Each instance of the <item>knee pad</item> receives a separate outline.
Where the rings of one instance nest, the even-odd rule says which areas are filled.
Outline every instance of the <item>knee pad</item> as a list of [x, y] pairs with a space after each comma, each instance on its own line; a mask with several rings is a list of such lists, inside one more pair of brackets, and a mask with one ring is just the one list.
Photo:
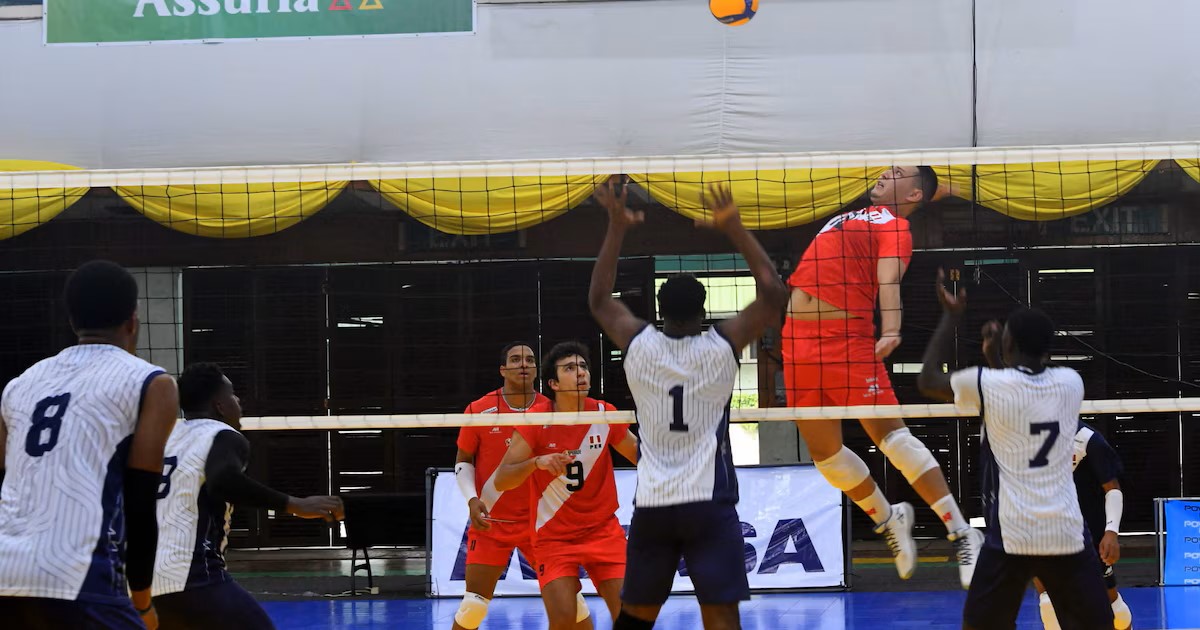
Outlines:
[[906, 479], [911, 484], [928, 471], [939, 467], [938, 463], [928, 448], [919, 440], [913, 436], [908, 428], [902, 428], [889, 433], [881, 442], [879, 446], [881, 451], [891, 463]]
[[463, 600], [454, 618], [456, 623], [460, 626], [468, 630], [474, 630], [479, 627], [486, 616], [490, 601], [475, 593], [467, 592], [464, 596]]
[[582, 593], [583, 592], [577, 592], [577, 612], [576, 623], [582, 622], [590, 616], [590, 610]]
[[1039, 608], [1041, 617], [1045, 630], [1061, 630], [1052, 604], [1048, 593], [1041, 593], [1039, 599]]
[[815, 462], [816, 468], [832, 486], [843, 492], [847, 492], [856, 487], [870, 477], [870, 472], [864, 461], [844, 445], [836, 454], [826, 459]]
[[1114, 615], [1114, 627], [1118, 630], [1126, 630], [1131, 627], [1132, 619], [1132, 615], [1131, 611], [1118, 592], [1117, 600], [1111, 603]]

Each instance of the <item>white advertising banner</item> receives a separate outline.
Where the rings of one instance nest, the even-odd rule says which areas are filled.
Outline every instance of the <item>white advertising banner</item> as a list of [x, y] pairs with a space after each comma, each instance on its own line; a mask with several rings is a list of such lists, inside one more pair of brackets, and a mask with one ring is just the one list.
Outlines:
[[[738, 509], [745, 539], [745, 566], [751, 590], [825, 588], [845, 586], [846, 542], [842, 495], [830, 486], [812, 466], [746, 467], [737, 470], [741, 499]], [[451, 473], [442, 473], [432, 481], [430, 568], [430, 595], [440, 597], [463, 596], [468, 510]], [[534, 571], [519, 552], [515, 552], [496, 590], [497, 595], [536, 595], [539, 588]], [[616, 476], [619, 499], [618, 520], [627, 530], [633, 511], [632, 501], [636, 483], [636, 471], [618, 469]], [[692, 585], [682, 566], [674, 581], [674, 593], [692, 592]], [[595, 593], [594, 585], [584, 580], [584, 593]]]

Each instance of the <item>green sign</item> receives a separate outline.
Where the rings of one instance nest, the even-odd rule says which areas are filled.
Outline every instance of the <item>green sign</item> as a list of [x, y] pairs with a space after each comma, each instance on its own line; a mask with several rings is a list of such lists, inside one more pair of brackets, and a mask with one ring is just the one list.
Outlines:
[[102, 44], [285, 38], [342, 37], [467, 33], [474, 31], [475, 0], [50, 0], [46, 0], [45, 39], [47, 44]]

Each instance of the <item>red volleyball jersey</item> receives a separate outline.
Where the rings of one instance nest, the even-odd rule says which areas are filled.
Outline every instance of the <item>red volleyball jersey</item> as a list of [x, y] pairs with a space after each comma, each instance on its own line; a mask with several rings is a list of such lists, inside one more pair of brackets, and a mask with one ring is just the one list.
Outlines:
[[[490, 427], [461, 427], [457, 441], [458, 448], [474, 456], [476, 489], [488, 510], [490, 517], [500, 520], [526, 523], [529, 519], [529, 483], [502, 493], [495, 488], [495, 474], [507, 450], [515, 427], [509, 426], [494, 426]], [[473, 414], [504, 413], [521, 413], [526, 410], [513, 409], [507, 402], [502, 394], [502, 390], [498, 389], [485, 395], [467, 406], [464, 413]], [[534, 404], [550, 401], [544, 396], [536, 393]]]
[[[530, 446], [535, 456], [566, 452], [575, 458], [565, 474], [556, 478], [544, 470], [535, 470], [530, 478], [533, 483], [531, 502], [533, 509], [531, 517], [538, 542], [576, 540], [580, 532], [602, 526], [614, 518], [619, 505], [610, 447], [624, 440], [629, 430], [629, 425], [598, 425], [521, 426], [516, 429]], [[614, 411], [616, 407], [587, 397], [584, 411]], [[534, 405], [530, 412], [553, 412], [553, 403], [548, 400]]]
[[812, 241], [789, 280], [790, 286], [799, 288], [814, 297], [856, 316], [868, 319], [872, 318], [879, 290], [878, 263], [881, 258], [899, 257], [907, 267], [912, 255], [912, 240], [908, 220], [893, 213], [888, 207], [872, 206], [867, 208], [838, 215], [831, 219]]

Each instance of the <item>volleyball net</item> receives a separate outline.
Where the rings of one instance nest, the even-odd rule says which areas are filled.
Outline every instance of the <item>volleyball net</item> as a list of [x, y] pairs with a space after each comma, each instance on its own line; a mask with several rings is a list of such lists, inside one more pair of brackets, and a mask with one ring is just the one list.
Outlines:
[[[941, 314], [932, 288], [937, 269], [946, 269], [948, 285], [967, 290], [969, 307], [943, 371], [981, 364], [980, 326], [1021, 306], [1039, 306], [1057, 322], [1051, 360], [1080, 371], [1088, 393], [1083, 414], [1110, 437], [1146, 497], [1200, 492], [1200, 246], [1200, 142], [1125, 145], [446, 163], [371, 163], [97, 171], [47, 163], [0, 161], [0, 286], [8, 306], [0, 315], [0, 378], [6, 380], [73, 341], [59, 297], [68, 271], [90, 258], [110, 258], [131, 269], [142, 288], [140, 354], [174, 373], [199, 360], [221, 364], [242, 398], [263, 479], [293, 493], [421, 490], [420, 470], [454, 461], [454, 427], [477, 425], [613, 423], [635, 420], [621, 352], [594, 322], [586, 305], [590, 275], [608, 218], [593, 193], [615, 174], [628, 182], [628, 204], [647, 218], [626, 237], [613, 293], [641, 318], [661, 325], [655, 294], [669, 277], [687, 271], [705, 285], [707, 324], [732, 316], [755, 298], [754, 282], [746, 262], [721, 234], [692, 226], [710, 215], [702, 196], [709, 183], [728, 183], [743, 217], [785, 279], [791, 275], [818, 233], [838, 214], [870, 207], [875, 182], [894, 165], [929, 165], [939, 177], [935, 199], [908, 217], [913, 251], [900, 287], [902, 343], [882, 362], [900, 405], [788, 407], [783, 333], [776, 325], [742, 353], [731, 409], [736, 452], [749, 464], [780, 437], [762, 428], [797, 419], [906, 418], [939, 459], [960, 496], [973, 487], [976, 410], [929, 404], [915, 385], [925, 348]], [[590, 351], [592, 396], [615, 404], [619, 413], [472, 417], [460, 413], [469, 402], [501, 385], [499, 350], [516, 339], [527, 342], [539, 357], [558, 341], [581, 340]], [[874, 448], [848, 424], [847, 442], [864, 453]], [[882, 304], [867, 317], [878, 334], [886, 311]], [[887, 478], [883, 458], [873, 451], [868, 462]], [[825, 262], [852, 264], [847, 255]]]

